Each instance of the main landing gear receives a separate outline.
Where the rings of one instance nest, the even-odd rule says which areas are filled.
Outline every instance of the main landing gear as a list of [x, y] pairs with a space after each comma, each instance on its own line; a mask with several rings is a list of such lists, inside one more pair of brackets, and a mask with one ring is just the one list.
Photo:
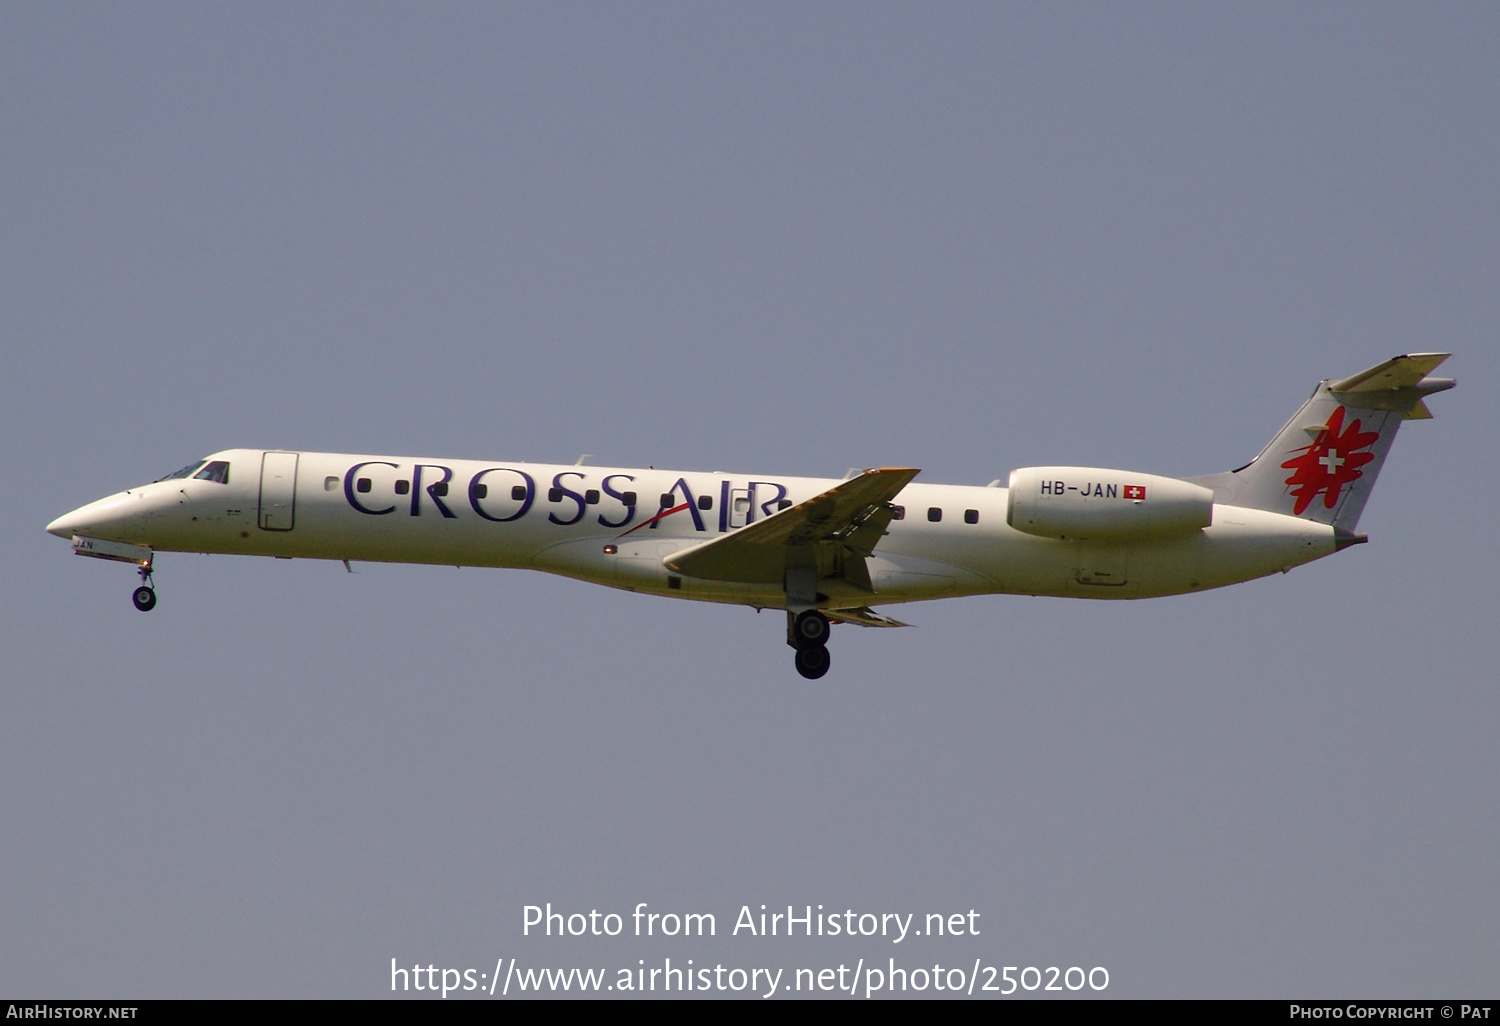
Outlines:
[[157, 599], [153, 586], [152, 571], [152, 563], [148, 561], [140, 566], [138, 571], [142, 584], [134, 590], [132, 598], [136, 608], [143, 612], [150, 611], [155, 607]]
[[797, 670], [805, 679], [816, 679], [823, 677], [830, 669], [831, 659], [826, 646], [830, 631], [830, 623], [824, 615], [815, 609], [807, 609], [795, 615], [789, 614], [789, 643], [796, 649], [795, 664]]

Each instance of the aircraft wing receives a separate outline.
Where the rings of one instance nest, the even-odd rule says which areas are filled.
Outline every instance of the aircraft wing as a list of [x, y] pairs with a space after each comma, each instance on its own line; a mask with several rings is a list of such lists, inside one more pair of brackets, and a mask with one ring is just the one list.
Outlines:
[[920, 471], [910, 468], [881, 468], [868, 470], [819, 495], [731, 533], [671, 555], [663, 562], [672, 571], [703, 579], [747, 583], [782, 583], [789, 568], [817, 567], [817, 577], [839, 577], [865, 591], [874, 591], [864, 561], [872, 552], [896, 512], [890, 502]]

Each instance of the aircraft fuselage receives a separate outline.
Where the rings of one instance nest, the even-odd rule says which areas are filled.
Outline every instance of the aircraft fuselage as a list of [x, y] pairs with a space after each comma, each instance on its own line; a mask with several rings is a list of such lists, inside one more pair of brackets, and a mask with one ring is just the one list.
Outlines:
[[1366, 540], [1354, 529], [1401, 423], [1432, 418], [1426, 399], [1456, 384], [1431, 375], [1448, 353], [1399, 355], [1353, 376], [1324, 380], [1254, 459], [1235, 470], [1186, 480], [1089, 466], [1039, 466], [1014, 469], [1005, 488], [917, 483], [914, 467], [879, 467], [833, 479], [557, 465], [245, 449], [223, 451], [160, 480], [86, 505], [47, 525], [49, 532], [72, 540], [76, 554], [137, 564], [141, 580], [132, 601], [143, 612], [157, 605], [151, 576], [156, 552], [172, 551], [533, 569], [646, 594], [785, 610], [797, 671], [810, 680], [827, 674], [829, 628], [834, 621], [883, 628], [903, 625], [870, 606], [988, 593], [1127, 599], [1190, 593], [1284, 571]]
[[[822, 478], [240, 449], [216, 453], [204, 464], [227, 463], [227, 481], [177, 478], [133, 488], [80, 508], [48, 525], [51, 533], [140, 545], [156, 552], [191, 552], [532, 569], [639, 592], [679, 598], [783, 609], [788, 599], [783, 584], [705, 580], [669, 571], [664, 558], [770, 517], [783, 508], [812, 499], [841, 482]], [[841, 580], [821, 580], [819, 605], [833, 608], [993, 593], [1120, 599], [1168, 595], [1219, 587], [1288, 569], [1336, 551], [1335, 531], [1327, 525], [1264, 510], [1214, 504], [1209, 527], [1166, 537], [1120, 541], [1038, 537], [1009, 527], [1007, 488], [908, 483], [894, 500], [899, 512], [867, 562], [873, 593]]]

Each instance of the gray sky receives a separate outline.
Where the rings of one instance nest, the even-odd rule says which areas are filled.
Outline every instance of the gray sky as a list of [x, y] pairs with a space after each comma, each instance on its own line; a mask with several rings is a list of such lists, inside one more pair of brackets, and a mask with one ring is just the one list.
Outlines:
[[[1109, 968], [1109, 996], [1472, 996], [1496, 991], [1500, 937], [1495, 507], [1500, 15], [1492, 5], [115, 5], [10, 4], [0, 9], [0, 519], [0, 993], [11, 996], [383, 996], [391, 960], [488, 971], [501, 955], [534, 966], [632, 966], [644, 958], [797, 969], [868, 959]], [[1418, 350], [1451, 350], [1460, 388], [1431, 402], [1438, 419], [1403, 430], [1361, 524], [1373, 543], [1290, 574], [1193, 597], [1114, 604], [994, 596], [890, 609], [916, 630], [837, 630], [829, 678], [796, 677], [777, 614], [649, 599], [528, 573], [171, 555], [158, 560], [158, 610], [131, 609], [129, 568], [73, 558], [42, 526], [80, 504], [231, 445], [417, 454], [841, 476], [847, 466], [917, 465], [925, 481], [982, 484], [1019, 466], [1072, 462], [1178, 475], [1226, 470], [1250, 458], [1321, 379]], [[724, 936], [742, 904], [882, 912], [980, 911], [979, 938], [782, 942]], [[717, 913], [721, 935], [710, 942], [521, 938], [523, 904]]]

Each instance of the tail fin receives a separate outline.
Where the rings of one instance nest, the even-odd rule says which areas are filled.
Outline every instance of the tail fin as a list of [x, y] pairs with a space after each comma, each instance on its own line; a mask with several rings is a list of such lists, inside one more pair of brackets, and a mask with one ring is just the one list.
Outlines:
[[1311, 397], [1252, 462], [1234, 471], [1192, 480], [1214, 489], [1217, 502], [1288, 514], [1330, 525], [1350, 539], [1402, 420], [1432, 418], [1424, 397], [1454, 387], [1453, 379], [1427, 377], [1450, 353], [1405, 354], [1348, 378], [1320, 382]]

